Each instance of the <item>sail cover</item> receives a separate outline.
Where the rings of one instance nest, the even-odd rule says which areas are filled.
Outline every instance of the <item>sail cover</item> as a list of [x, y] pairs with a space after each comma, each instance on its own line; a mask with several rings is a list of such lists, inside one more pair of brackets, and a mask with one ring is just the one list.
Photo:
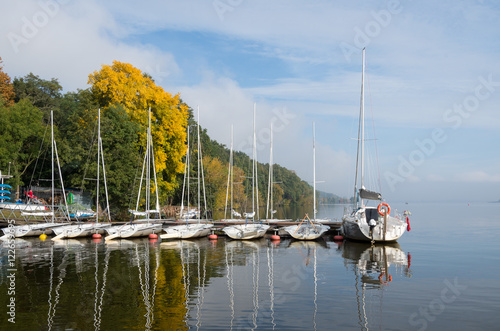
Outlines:
[[382, 198], [381, 194], [376, 192], [370, 191], [362, 188], [362, 189], [359, 190], [360, 197], [363, 199], [376, 200], [381, 200]]

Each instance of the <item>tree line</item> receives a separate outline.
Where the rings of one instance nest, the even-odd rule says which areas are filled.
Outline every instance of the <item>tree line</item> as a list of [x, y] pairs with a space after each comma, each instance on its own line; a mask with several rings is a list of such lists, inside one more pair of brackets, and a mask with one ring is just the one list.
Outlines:
[[[98, 108], [101, 114], [101, 134], [111, 212], [115, 219], [128, 219], [127, 210], [135, 206], [142, 163], [144, 155], [149, 109], [152, 115], [152, 136], [154, 143], [155, 162], [161, 206], [181, 205], [189, 126], [191, 162], [189, 172], [192, 178], [198, 177], [197, 146], [201, 145], [203, 160], [203, 171], [208, 209], [220, 210], [225, 208], [228, 179], [229, 148], [211, 139], [204, 128], [200, 128], [200, 144], [198, 145], [193, 111], [181, 98], [179, 94], [173, 95], [157, 85], [151, 77], [130, 64], [114, 61], [112, 65], [104, 65], [89, 75], [89, 88], [63, 93], [63, 88], [55, 77], [47, 81], [32, 73], [12, 80], [3, 70], [2, 62], [0, 57], [0, 168], [4, 174], [9, 167], [13, 178], [9, 180], [12, 186], [49, 186], [45, 179], [51, 178], [50, 155], [50, 112], [53, 111], [54, 133], [65, 187], [80, 188], [96, 194], [93, 182], [85, 179], [95, 178], [97, 170], [97, 126]], [[275, 183], [273, 187], [275, 205], [297, 204], [312, 205], [312, 187], [297, 176], [294, 172], [275, 164], [273, 168]], [[233, 207], [238, 210], [248, 211], [252, 209], [251, 180], [252, 159], [243, 152], [235, 151], [233, 155], [234, 164]], [[268, 178], [269, 164], [258, 163], [259, 202], [265, 206], [268, 189]], [[192, 193], [190, 205], [197, 204], [197, 195]], [[190, 191], [198, 192], [193, 185]]]

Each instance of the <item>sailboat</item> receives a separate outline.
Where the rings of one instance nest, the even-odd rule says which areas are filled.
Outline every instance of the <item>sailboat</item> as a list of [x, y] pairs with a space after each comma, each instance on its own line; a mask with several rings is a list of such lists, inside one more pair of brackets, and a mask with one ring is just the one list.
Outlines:
[[[148, 112], [149, 116], [149, 124], [147, 132], [147, 140], [146, 149], [142, 172], [141, 181], [138, 194], [136, 209], [132, 213], [132, 219], [130, 223], [122, 225], [104, 228], [108, 235], [105, 239], [107, 241], [117, 238], [127, 238], [148, 236], [149, 235], [156, 232], [160, 232], [162, 225], [158, 223], [151, 222], [150, 214], [159, 214], [159, 196], [157, 184], [152, 136], [151, 131], [151, 108]], [[146, 172], [146, 197], [145, 212], [138, 212], [142, 185], [142, 180], [144, 177], [144, 172]], [[151, 168], [153, 169], [153, 174], [155, 183], [156, 201], [156, 206], [154, 210], [149, 209], [150, 207], [150, 191], [151, 180], [150, 176]], [[145, 215], [146, 218], [137, 223], [133, 223], [133, 219], [135, 215]]]
[[[109, 203], [106, 180], [106, 176], [104, 162], [104, 157], [100, 132], [100, 108], [98, 114], [98, 130], [97, 174], [96, 203], [95, 223], [93, 222], [89, 222], [65, 225], [60, 227], [54, 228], [53, 232], [57, 235], [51, 240], [55, 240], [69, 238], [85, 237], [90, 236], [96, 233], [103, 234], [105, 233], [105, 228], [111, 226], [109, 214]], [[108, 223], [99, 223], [99, 217], [98, 213], [99, 203], [99, 184], [100, 166], [101, 168], [100, 162], [102, 159], [102, 166], [104, 178], [105, 189], [108, 220]]]
[[[53, 132], [53, 113], [51, 110], [51, 151], [52, 185], [52, 212], [47, 212], [51, 218], [51, 222], [40, 223], [38, 224], [30, 224], [11, 226], [10, 221], [8, 227], [2, 229], [4, 236], [0, 237], [0, 239], [9, 239], [15, 237], [19, 237], [38, 236], [44, 234], [50, 234], [54, 228], [62, 226], [68, 223], [55, 223], [54, 192], [54, 153], [56, 156], [62, 188], [63, 196], [65, 196], [64, 186], [62, 181], [62, 177], [57, 152], [57, 148]], [[69, 216], [65, 214], [64, 217], [69, 220]], [[21, 215], [28, 212], [22, 211]]]
[[[341, 230], [346, 238], [355, 240], [377, 242], [389, 242], [398, 240], [405, 233], [407, 224], [402, 220], [400, 215], [395, 216], [390, 216], [390, 207], [387, 203], [381, 202], [377, 206], [369, 207], [365, 204], [369, 201], [381, 201], [382, 197], [380, 193], [368, 190], [364, 187], [364, 127], [364, 93], [365, 71], [365, 49], [363, 49], [362, 80], [358, 138], [357, 159], [353, 210], [344, 214]], [[358, 166], [360, 167], [359, 182], [358, 188]]]
[[[316, 221], [316, 215], [317, 211], [316, 206], [316, 190], [315, 157], [315, 125], [313, 121], [313, 216], [314, 214], [313, 220], [310, 220], [307, 214], [304, 218], [298, 225], [292, 225], [281, 228], [295, 239], [302, 240], [314, 240], [320, 237], [324, 233], [329, 230], [329, 227]], [[308, 222], [304, 223], [307, 218]]]
[[[233, 205], [234, 197], [233, 181], [234, 177], [233, 156], [233, 125], [231, 125], [231, 134], [230, 153], [229, 158], [228, 175], [226, 195], [225, 208], [224, 215], [224, 219], [218, 220], [221, 222], [233, 222], [235, 221], [234, 217], [241, 218], [241, 214], [235, 210]], [[230, 213], [230, 218], [227, 218], [228, 206], [228, 201], [229, 199]]]
[[[185, 216], [186, 224], [180, 225], [170, 226], [164, 229], [164, 233], [159, 236], [163, 239], [173, 239], [178, 238], [185, 239], [201, 237], [207, 236], [214, 224], [201, 223], [200, 218], [201, 188], [203, 185], [203, 195], [205, 198], [205, 189], [203, 171], [202, 153], [201, 149], [199, 108], [198, 106], [197, 143], [197, 149], [198, 181], [198, 210], [189, 210], [189, 194], [188, 197], [188, 214], [189, 216], [183, 215], [183, 209], [181, 206], [181, 217]], [[189, 126], [188, 128], [188, 145], [186, 159], [185, 181], [187, 176], [188, 184], [188, 193], [189, 191], [189, 157], [190, 159], [189, 150]], [[197, 223], [190, 224], [188, 220], [193, 216], [197, 217]], [[206, 200], [204, 197], [205, 207], [207, 211]], [[200, 182], [200, 173], [202, 178], [203, 183]]]
[[[252, 176], [252, 212], [245, 215], [245, 224], [240, 224], [228, 226], [222, 229], [224, 233], [232, 239], [244, 240], [262, 238], [270, 227], [269, 225], [260, 223], [248, 223], [248, 219], [251, 218], [255, 221], [255, 214], [256, 216], [255, 206], [257, 206], [257, 216], [259, 207], [258, 200], [257, 168], [257, 161], [255, 125], [255, 120], [256, 106], [254, 103], [253, 122], [253, 153]], [[255, 199], [258, 202], [255, 204]]]
[[266, 222], [270, 223], [285, 222], [292, 221], [289, 219], [278, 219], [274, 218], [274, 214], [278, 213], [274, 208], [274, 203], [273, 186], [278, 182], [274, 182], [273, 163], [274, 163], [273, 158], [273, 127], [271, 122], [270, 129], [270, 157], [269, 164], [268, 187], [268, 193], [266, 213]]

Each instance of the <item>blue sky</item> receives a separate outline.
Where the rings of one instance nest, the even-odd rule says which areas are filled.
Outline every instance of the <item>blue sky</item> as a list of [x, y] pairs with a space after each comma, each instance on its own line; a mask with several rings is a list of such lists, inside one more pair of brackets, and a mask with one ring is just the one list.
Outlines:
[[[258, 161], [267, 162], [269, 158], [269, 125], [274, 122], [274, 161], [296, 172], [305, 180], [312, 181], [312, 121], [316, 122], [317, 179], [325, 182], [318, 185], [318, 189], [347, 196], [352, 192], [361, 78], [361, 49], [366, 46], [367, 64], [366, 103], [368, 136], [372, 139], [374, 126], [377, 151], [370, 159], [380, 169], [372, 172], [381, 177], [382, 193], [387, 200], [442, 200], [487, 201], [500, 199], [500, 157], [497, 146], [500, 141], [500, 83], [499, 4], [495, 1], [480, 0], [460, 1], [326, 1], [285, 0], [135, 1], [28, 0], [6, 2], [0, 16], [0, 47], [4, 70], [12, 77], [20, 77], [32, 72], [46, 79], [57, 77], [67, 92], [86, 87], [88, 74], [115, 60], [128, 62], [152, 75], [156, 82], [170, 92], [177, 93], [193, 108], [200, 107], [201, 123], [214, 139], [229, 146], [230, 124], [235, 126], [235, 147], [251, 155], [252, 117], [253, 104], [257, 104], [257, 135], [259, 142]], [[374, 151], [372, 140], [367, 149]]]

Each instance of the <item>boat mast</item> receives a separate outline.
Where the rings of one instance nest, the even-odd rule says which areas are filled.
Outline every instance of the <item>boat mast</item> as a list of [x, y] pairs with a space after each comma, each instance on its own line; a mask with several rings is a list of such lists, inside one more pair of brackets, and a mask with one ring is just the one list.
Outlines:
[[233, 169], [233, 125], [231, 125], [231, 141], [230, 160], [230, 174], [231, 194], [231, 212], [230, 210], [231, 215], [231, 219], [233, 219], [233, 178], [234, 180]]
[[96, 192], [96, 223], [99, 223], [99, 215], [98, 217], [99, 211], [99, 186], [100, 176], [99, 178], [100, 170], [100, 160], [101, 146], [100, 125], [100, 108], [98, 111], [98, 135], [97, 156], [97, 174], [96, 181], [97, 179]]
[[201, 208], [201, 197], [200, 176], [200, 171], [202, 171], [200, 165], [201, 162], [200, 157], [200, 139], [199, 124], [200, 120], [199, 113], [199, 106], [197, 106], [197, 115], [198, 119], [197, 124], [197, 170], [198, 200], [198, 213], [197, 211], [198, 216], [197, 218], [199, 223], [200, 220]]
[[[360, 185], [361, 184], [360, 188], [364, 189], [364, 131], [365, 127], [364, 120], [364, 92], [365, 70], [365, 49], [363, 49], [362, 68], [362, 79], [361, 100], [360, 120], [361, 128], [361, 181]], [[363, 205], [363, 200], [361, 200], [361, 205]]]
[[99, 134], [100, 150], [102, 166], [104, 184], [105, 190], [106, 202], [106, 206], [108, 218], [109, 223], [111, 220], [110, 215], [109, 200], [107, 186], [107, 182], [105, 168], [104, 155], [103, 151], [102, 140], [100, 136], [100, 108], [99, 111]]
[[[256, 137], [255, 130], [256, 122], [255, 124], [256, 118], [256, 105], [254, 102], [253, 119], [253, 155], [252, 160], [253, 158], [252, 165], [252, 212], [253, 216], [252, 217], [254, 221], [255, 219], [255, 214], [256, 184], [256, 160], [255, 162], [256, 154]], [[258, 206], [258, 201], [257, 204]]]
[[147, 141], [147, 145], [146, 149], [147, 157], [147, 162], [146, 177], [147, 181], [146, 192], [146, 213], [148, 222], [149, 222], [150, 216], [150, 185], [151, 187], [150, 179], [151, 159], [150, 155], [150, 151], [151, 145], [150, 147], [151, 125], [151, 112], [149, 107], [148, 114], [148, 120]]
[[[362, 63], [362, 77], [361, 88], [360, 107], [360, 111], [358, 129], [357, 149], [356, 168], [355, 180], [354, 191], [354, 209], [358, 208], [360, 202], [363, 206], [362, 200], [361, 202], [358, 200], [360, 199], [358, 189], [358, 168], [360, 167], [361, 176], [360, 180], [360, 184], [359, 188], [363, 188], [364, 168], [364, 104], [364, 90], [365, 68], [365, 48], [363, 48]], [[359, 151], [361, 146], [361, 152]]]
[[315, 168], [316, 170], [315, 163], [315, 123], [313, 120], [313, 218], [315, 221], [316, 217], [316, 173]]
[[270, 210], [270, 215], [272, 220], [273, 218], [273, 128], [272, 123], [271, 121], [270, 130], [270, 152], [269, 169], [268, 190], [268, 200], [267, 205], [266, 218], [268, 218], [269, 212]]
[[51, 160], [52, 184], [51, 188], [52, 208], [52, 222], [54, 222], [54, 217], [55, 213], [54, 206], [54, 141], [53, 122], [53, 112], [51, 109]]

